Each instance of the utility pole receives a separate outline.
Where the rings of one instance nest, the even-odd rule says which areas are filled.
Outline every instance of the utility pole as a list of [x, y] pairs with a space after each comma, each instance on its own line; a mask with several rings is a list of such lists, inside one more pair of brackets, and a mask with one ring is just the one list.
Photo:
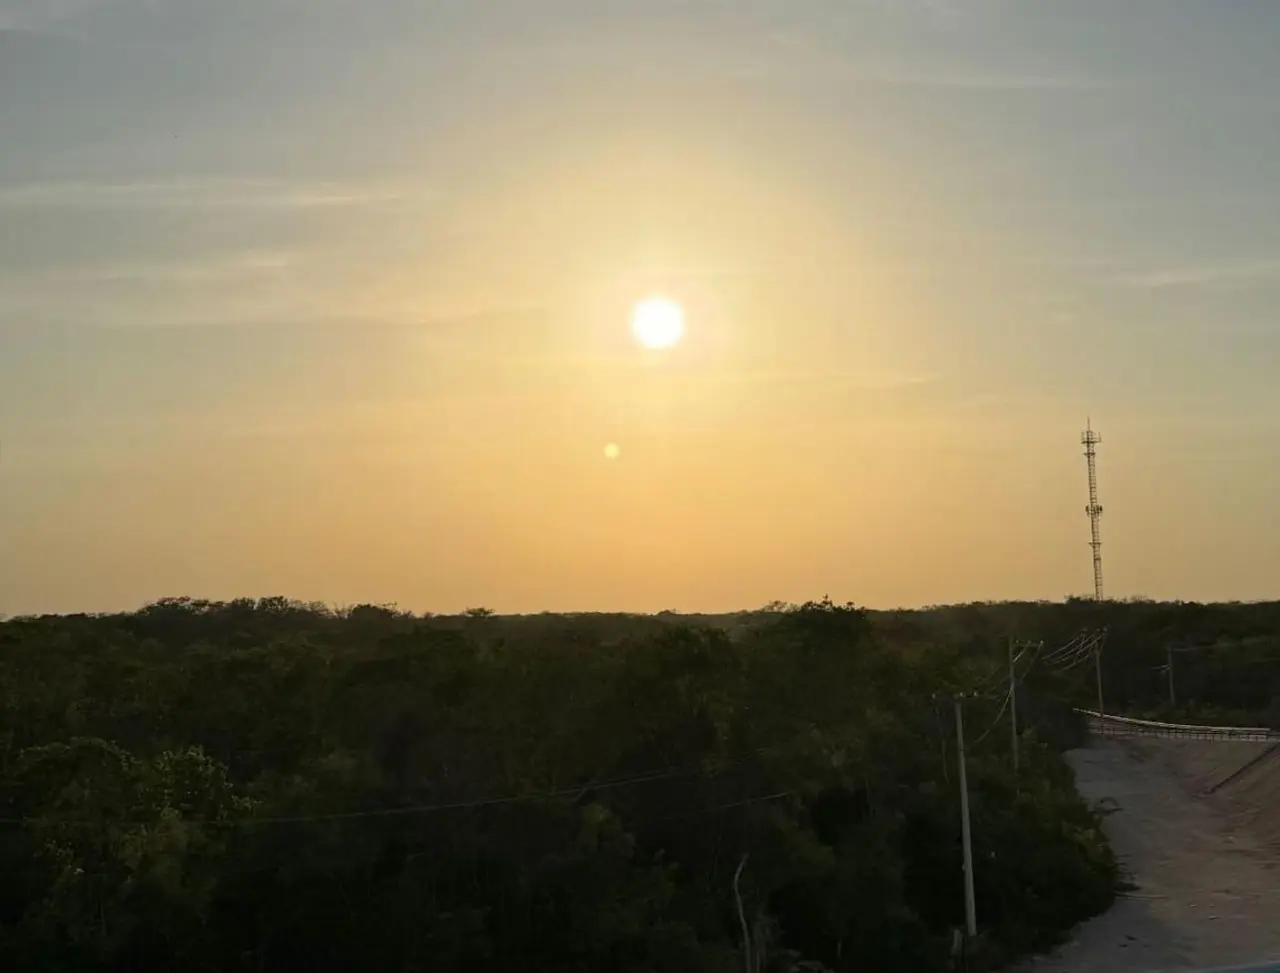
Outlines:
[[1167, 672], [1170, 708], [1176, 708], [1176, 700], [1173, 663], [1173, 650], [1171, 645], [1166, 645], [1167, 663], [1166, 670]]
[[1096, 640], [1094, 652], [1095, 652], [1095, 665], [1097, 693], [1098, 714], [1105, 715], [1103, 696], [1103, 685], [1101, 665], [1101, 661], [1102, 647], [1104, 638], [1102, 634], [1095, 636]]
[[1019, 769], [1020, 759], [1017, 714], [1017, 685], [1014, 654], [1014, 641], [1011, 636], [1008, 640], [1009, 696], [1010, 709], [1012, 762], [1016, 774]]
[[969, 805], [962, 711], [962, 695], [956, 695], [955, 700], [955, 712], [959, 773], [959, 780], [961, 795], [962, 841], [964, 872], [964, 886], [967, 935], [970, 941], [976, 938], [977, 931]]

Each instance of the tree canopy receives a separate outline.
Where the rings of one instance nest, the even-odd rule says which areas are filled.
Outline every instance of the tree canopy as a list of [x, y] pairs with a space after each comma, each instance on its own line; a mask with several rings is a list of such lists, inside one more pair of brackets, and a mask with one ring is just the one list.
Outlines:
[[[1013, 771], [999, 683], [1008, 620], [991, 607], [877, 615], [827, 600], [716, 619], [678, 616], [502, 616], [479, 608], [457, 616], [418, 616], [383, 605], [340, 610], [273, 598], [227, 602], [169, 599], [130, 614], [17, 618], [0, 624], [0, 952], [28, 970], [218, 970], [701, 971], [740, 970], [923, 971], [948, 969], [952, 934], [964, 920], [952, 696], [978, 691], [965, 701], [981, 960], [993, 964], [1054, 943], [1076, 922], [1108, 907], [1118, 880], [1116, 864], [1057, 747], [1070, 736], [1070, 683], [1052, 672], [1027, 674], [1028, 716], [1020, 772]], [[1039, 608], [1068, 632], [1093, 605]]]

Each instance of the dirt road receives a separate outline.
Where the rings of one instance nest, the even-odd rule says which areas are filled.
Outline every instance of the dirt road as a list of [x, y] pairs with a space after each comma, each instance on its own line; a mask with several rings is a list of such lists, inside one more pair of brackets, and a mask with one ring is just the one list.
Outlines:
[[[1197, 797], [1173, 772], [1157, 745], [1144, 744], [1142, 760], [1131, 746], [1111, 740], [1070, 754], [1081, 792], [1089, 800], [1113, 797], [1121, 809], [1106, 819], [1106, 832], [1138, 890], [1120, 899], [1110, 912], [1080, 927], [1060, 951], [1022, 968], [1031, 973], [1131, 973], [1199, 970], [1280, 959], [1280, 854], [1269, 852], [1238, 824], [1233, 824], [1214, 800]], [[1212, 743], [1211, 747], [1249, 746], [1245, 744]]]

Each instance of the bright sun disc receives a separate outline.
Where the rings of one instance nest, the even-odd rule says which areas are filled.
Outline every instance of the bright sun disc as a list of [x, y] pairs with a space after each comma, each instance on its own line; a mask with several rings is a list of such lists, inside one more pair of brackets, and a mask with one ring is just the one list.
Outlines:
[[661, 297], [656, 297], [642, 301], [635, 306], [632, 312], [631, 325], [633, 335], [640, 344], [648, 348], [659, 349], [672, 347], [681, 340], [684, 330], [684, 311], [678, 303]]

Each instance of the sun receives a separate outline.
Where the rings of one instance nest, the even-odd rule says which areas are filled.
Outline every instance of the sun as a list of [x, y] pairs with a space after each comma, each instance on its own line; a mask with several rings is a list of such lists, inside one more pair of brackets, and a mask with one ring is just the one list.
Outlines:
[[646, 348], [655, 349], [670, 348], [680, 341], [684, 332], [684, 311], [680, 304], [663, 297], [651, 297], [637, 303], [632, 310], [631, 327], [635, 339]]

